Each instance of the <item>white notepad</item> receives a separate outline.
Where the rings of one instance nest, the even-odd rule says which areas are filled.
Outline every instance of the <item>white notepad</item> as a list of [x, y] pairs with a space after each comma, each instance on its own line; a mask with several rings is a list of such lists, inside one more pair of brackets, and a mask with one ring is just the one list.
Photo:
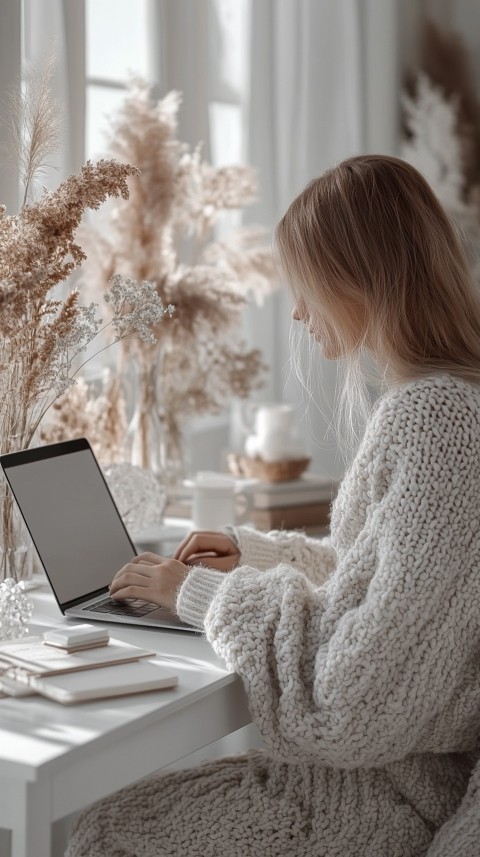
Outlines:
[[154, 656], [155, 651], [128, 644], [121, 640], [111, 638], [107, 644], [97, 647], [71, 653], [45, 644], [41, 637], [31, 637], [8, 641], [0, 645], [0, 661], [4, 662], [38, 676], [43, 676], [91, 669]]
[[29, 686], [42, 695], [63, 704], [67, 704], [176, 687], [178, 683], [178, 675], [154, 660], [141, 660], [135, 662], [52, 676], [35, 676], [30, 678]]

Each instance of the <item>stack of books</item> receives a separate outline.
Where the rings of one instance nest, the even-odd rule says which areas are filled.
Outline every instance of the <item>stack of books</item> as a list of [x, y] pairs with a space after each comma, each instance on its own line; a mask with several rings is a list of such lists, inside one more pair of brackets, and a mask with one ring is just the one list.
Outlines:
[[[155, 652], [109, 638], [108, 632], [103, 629], [95, 636], [96, 629], [83, 624], [71, 630], [64, 627], [58, 629], [57, 638], [54, 632], [46, 632], [43, 637], [33, 637], [3, 642], [0, 646], [0, 696], [24, 697], [39, 694], [59, 703], [68, 704], [175, 687], [178, 683], [178, 676], [171, 668], [159, 662]], [[74, 631], [85, 629], [85, 643]], [[61, 640], [69, 634], [75, 636], [75, 642]]]
[[[306, 473], [298, 479], [278, 482], [267, 482], [256, 479], [237, 478], [236, 482], [238, 490], [251, 495], [251, 509], [249, 516], [251, 522], [258, 530], [287, 529], [301, 529], [307, 532], [321, 534], [329, 528], [331, 503], [335, 496], [338, 488], [338, 482], [324, 476]], [[165, 514], [171, 517], [188, 519], [192, 517], [192, 488], [185, 484], [177, 488], [175, 495], [171, 495]]]
[[255, 527], [261, 530], [282, 529], [301, 529], [307, 532], [321, 532], [329, 528], [331, 504], [337, 492], [338, 483], [328, 478], [306, 473], [303, 477], [295, 480], [269, 483], [259, 482], [251, 487], [253, 498], [251, 520]]

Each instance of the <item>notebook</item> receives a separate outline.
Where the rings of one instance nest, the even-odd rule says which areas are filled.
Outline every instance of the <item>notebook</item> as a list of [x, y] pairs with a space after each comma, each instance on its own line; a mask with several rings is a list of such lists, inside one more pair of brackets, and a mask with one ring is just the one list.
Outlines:
[[[11, 690], [13, 695], [29, 695], [34, 691], [61, 704], [68, 704], [175, 687], [178, 685], [178, 676], [170, 669], [153, 660], [125, 663], [120, 670], [117, 666], [106, 667], [78, 672], [60, 674], [52, 676], [31, 676], [27, 683], [16, 683], [14, 679], [2, 678], [6, 691]], [[22, 687], [27, 690], [22, 694]]]
[[125, 663], [155, 656], [155, 651], [128, 644], [123, 641], [111, 638], [107, 644], [79, 652], [69, 653], [51, 646], [46, 645], [42, 637], [34, 636], [4, 642], [0, 647], [0, 666], [27, 673], [31, 676], [44, 677], [57, 674], [102, 668]]
[[116, 572], [131, 560], [137, 552], [114, 501], [100, 467], [86, 437], [0, 455], [0, 465], [10, 486], [62, 614], [88, 622], [92, 620], [167, 628], [198, 633], [198, 629], [185, 624], [167, 609], [136, 599], [120, 602], [110, 599], [108, 586]]

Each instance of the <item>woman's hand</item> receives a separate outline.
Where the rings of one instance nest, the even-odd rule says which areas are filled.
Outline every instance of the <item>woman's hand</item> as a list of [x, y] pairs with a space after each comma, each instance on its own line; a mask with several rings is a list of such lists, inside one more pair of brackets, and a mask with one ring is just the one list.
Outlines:
[[199, 565], [225, 572], [230, 571], [238, 565], [240, 558], [240, 553], [237, 546], [233, 540], [223, 533], [215, 531], [193, 531], [185, 537], [175, 552], [174, 558], [189, 566]]
[[131, 598], [138, 598], [148, 602], [154, 603], [174, 611], [176, 603], [177, 592], [187, 576], [189, 569], [185, 564], [175, 559], [162, 557], [150, 552], [145, 552], [136, 557], [117, 572], [110, 585], [110, 595], [114, 598], [119, 600]]

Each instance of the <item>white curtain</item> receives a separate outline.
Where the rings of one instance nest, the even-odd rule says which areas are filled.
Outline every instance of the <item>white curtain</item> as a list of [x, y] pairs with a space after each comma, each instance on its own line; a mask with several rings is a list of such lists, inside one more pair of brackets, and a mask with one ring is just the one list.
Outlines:
[[[78, 170], [84, 162], [85, 112], [85, 24], [83, 0], [44, 0], [40, 3], [33, 0], [2, 0], [0, 7], [0, 105], [1, 115], [5, 116], [9, 90], [18, 87], [22, 74], [22, 54], [27, 68], [43, 62], [48, 54], [53, 50], [55, 58], [52, 92], [58, 102], [63, 119], [63, 136], [60, 151], [49, 158], [50, 166], [41, 180], [41, 186], [54, 187], [70, 173]], [[0, 202], [6, 205], [8, 214], [17, 213], [20, 202], [19, 173], [17, 168], [7, 161], [3, 150], [0, 160]], [[0, 145], [5, 144], [7, 136], [6, 123], [0, 123]]]
[[58, 103], [62, 120], [62, 139], [59, 151], [49, 158], [50, 167], [40, 181], [43, 186], [54, 188], [67, 176], [79, 170], [84, 162], [85, 142], [85, 4], [82, 0], [36, 0], [24, 0], [24, 56], [27, 67], [38, 67], [52, 51], [54, 56], [54, 67], [52, 83], [52, 94]]
[[[15, 0], [3, 0], [0, 9], [0, 115], [4, 117], [8, 102], [8, 94], [10, 89], [18, 84], [21, 74], [21, 12], [20, 3]], [[14, 169], [9, 161], [5, 147], [8, 146], [8, 134], [6, 124], [1, 121], [0, 126], [0, 203], [6, 206], [7, 214], [15, 214], [18, 210], [19, 196], [18, 171]]]
[[182, 94], [182, 107], [178, 116], [179, 138], [194, 148], [201, 140], [203, 156], [208, 159], [209, 154], [208, 104], [211, 97], [210, 81], [209, 29], [211, 22], [212, 0], [154, 0], [150, 0], [150, 14], [152, 25], [150, 34], [151, 46], [151, 53], [154, 58], [155, 76], [160, 85], [162, 96], [174, 88]]
[[[37, 68], [45, 61], [48, 54], [53, 51], [55, 59], [52, 83], [52, 94], [58, 103], [63, 120], [61, 145], [59, 151], [49, 157], [49, 165], [39, 183], [46, 187], [56, 187], [60, 181], [72, 172], [78, 171], [84, 162], [85, 114], [85, 41], [84, 0], [44, 0], [40, 3], [33, 0], [2, 0], [0, 11], [0, 108], [3, 118], [7, 109], [9, 91], [19, 87], [22, 74], [22, 54], [27, 68]], [[8, 214], [15, 214], [20, 206], [19, 169], [7, 160], [3, 146], [7, 144], [6, 123], [0, 123], [0, 145], [2, 149], [0, 160], [0, 202], [6, 205]]]
[[[261, 201], [249, 215], [257, 222], [273, 226], [295, 196], [307, 182], [344, 157], [367, 151], [394, 153], [397, 147], [399, 104], [399, 73], [397, 0], [385, 0], [380, 4], [371, 0], [360, 3], [356, 0], [264, 0], [252, 4], [251, 35], [251, 87], [248, 160], [260, 171]], [[268, 397], [300, 403], [301, 395], [298, 381], [288, 377], [290, 314], [289, 300], [285, 293], [261, 310], [251, 314], [252, 338], [264, 343], [267, 357], [273, 371]], [[322, 360], [323, 417], [314, 406], [308, 407], [308, 420], [320, 445], [311, 440], [312, 469], [339, 478], [345, 466], [337, 453], [335, 441], [323, 442], [334, 404], [336, 373], [335, 364]]]

